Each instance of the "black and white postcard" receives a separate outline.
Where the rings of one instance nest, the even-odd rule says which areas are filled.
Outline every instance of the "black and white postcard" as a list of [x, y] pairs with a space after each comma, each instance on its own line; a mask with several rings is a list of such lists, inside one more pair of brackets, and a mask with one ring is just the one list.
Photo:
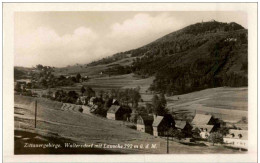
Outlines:
[[215, 162], [256, 162], [257, 142], [257, 108], [256, 104], [257, 60], [257, 33], [256, 4], [251, 3], [112, 3], [6, 3], [2, 6], [4, 10], [3, 35], [3, 45], [4, 51], [3, 66], [4, 74], [3, 78], [4, 90], [3, 98], [4, 138], [4, 161], [9, 162], [68, 162], [105, 161], [109, 160], [116, 161], [139, 161], [202, 162], [206, 161]]

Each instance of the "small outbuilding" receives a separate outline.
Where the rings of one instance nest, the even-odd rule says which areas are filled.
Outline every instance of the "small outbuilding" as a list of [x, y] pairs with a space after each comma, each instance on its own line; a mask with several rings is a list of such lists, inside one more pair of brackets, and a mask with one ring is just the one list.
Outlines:
[[152, 130], [153, 132], [153, 127], [152, 125], [154, 120], [152, 115], [139, 115], [137, 118], [137, 126], [136, 126], [138, 131], [139, 131], [151, 134], [153, 133]]

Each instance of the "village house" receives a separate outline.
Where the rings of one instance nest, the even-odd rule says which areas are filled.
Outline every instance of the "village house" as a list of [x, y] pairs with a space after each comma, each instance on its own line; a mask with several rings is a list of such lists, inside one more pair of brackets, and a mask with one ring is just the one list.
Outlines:
[[78, 96], [77, 103], [81, 103], [82, 105], [86, 105], [87, 103], [87, 101], [88, 97], [86, 96], [80, 96], [79, 98]]
[[20, 87], [22, 90], [26, 88], [27, 85], [32, 83], [31, 79], [18, 79], [20, 80], [16, 80], [14, 83], [15, 87], [17, 84], [20, 84]]
[[113, 105], [119, 105], [119, 103], [117, 99], [113, 99], [112, 104]]
[[168, 114], [164, 115], [166, 116], [160, 116], [154, 115], [154, 120], [152, 125], [153, 127], [153, 135], [156, 136], [163, 136], [165, 135], [165, 131], [167, 131], [171, 128], [175, 128], [175, 123], [173, 118], [172, 115]]
[[185, 134], [185, 136], [190, 136], [191, 135], [192, 127], [188, 122], [179, 120], [175, 120], [175, 128]]
[[95, 105], [94, 104], [94, 102], [97, 97], [91, 97], [88, 104], [91, 106]]
[[121, 106], [116, 105], [112, 105], [107, 112], [107, 119], [116, 120], [123, 120], [124, 111], [123, 110]]
[[226, 146], [228, 146], [240, 149], [246, 149], [247, 151], [248, 147], [248, 131], [246, 130], [242, 130], [230, 129], [229, 132], [230, 133], [223, 138], [223, 139]]
[[137, 118], [137, 126], [136, 126], [138, 131], [139, 131], [151, 134], [154, 132], [152, 132], [153, 130], [153, 126], [152, 128], [153, 120], [154, 122], [153, 116], [149, 115], [139, 115]]
[[220, 125], [217, 121], [212, 115], [196, 114], [192, 122], [191, 123], [193, 127], [193, 129], [194, 131], [197, 127], [200, 131], [200, 134], [201, 138], [205, 139], [209, 137], [210, 133], [215, 131]]

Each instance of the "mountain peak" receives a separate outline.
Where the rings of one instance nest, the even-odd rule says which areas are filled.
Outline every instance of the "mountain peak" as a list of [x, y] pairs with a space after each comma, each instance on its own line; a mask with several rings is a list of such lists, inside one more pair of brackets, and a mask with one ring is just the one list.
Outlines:
[[234, 22], [228, 23], [224, 23], [213, 20], [212, 21], [197, 23], [186, 27], [179, 31], [183, 34], [183, 33], [188, 34], [193, 34], [195, 35], [203, 33], [213, 33], [222, 31], [225, 32], [238, 30], [243, 29], [245, 28]]

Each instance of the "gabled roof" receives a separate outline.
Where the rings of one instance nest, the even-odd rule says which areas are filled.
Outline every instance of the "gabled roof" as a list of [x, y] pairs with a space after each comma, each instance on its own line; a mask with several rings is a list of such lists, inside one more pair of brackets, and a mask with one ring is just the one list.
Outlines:
[[184, 129], [186, 125], [186, 121], [176, 120], [175, 123], [175, 127], [180, 129]]
[[155, 127], [159, 126], [159, 125], [163, 119], [163, 116], [155, 116], [154, 119], [152, 126]]
[[207, 125], [212, 117], [212, 115], [197, 114], [196, 114], [192, 122], [192, 124], [197, 125]]
[[231, 129], [230, 128], [229, 133], [226, 137], [227, 138], [239, 139], [244, 140], [248, 140], [248, 130], [241, 130]]
[[113, 99], [112, 103], [115, 104], [113, 103], [118, 102], [117, 99]]
[[90, 108], [93, 109], [97, 109], [98, 107], [98, 105], [94, 105]]
[[200, 128], [207, 129], [208, 132], [211, 132], [212, 128], [213, 130], [214, 125], [194, 125], [193, 127], [193, 131], [195, 128], [202, 129]]
[[113, 105], [109, 108], [109, 109], [107, 113], [114, 113], [114, 114], [119, 110], [121, 106]]
[[98, 97], [91, 97], [89, 101], [92, 101]]
[[[143, 121], [145, 126], [146, 125], [152, 125], [154, 120], [153, 116], [145, 115], [139, 115], [138, 118], [141, 118]], [[137, 122], [138, 124], [138, 121]]]

